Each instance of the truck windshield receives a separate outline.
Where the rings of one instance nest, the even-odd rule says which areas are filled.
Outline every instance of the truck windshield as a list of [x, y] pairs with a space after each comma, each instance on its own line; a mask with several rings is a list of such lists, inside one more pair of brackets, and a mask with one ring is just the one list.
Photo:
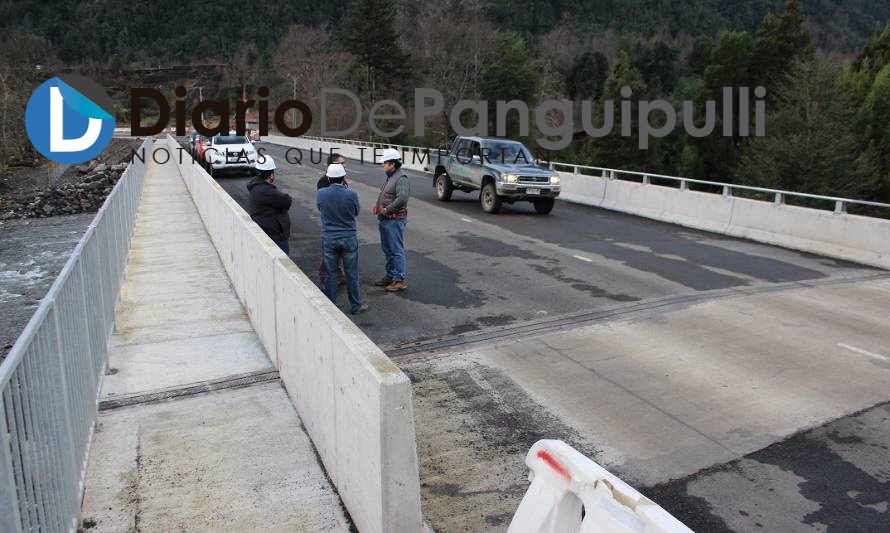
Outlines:
[[225, 145], [230, 144], [245, 144], [250, 143], [245, 136], [218, 136], [214, 138], [213, 144]]
[[507, 164], [528, 164], [530, 165], [534, 163], [534, 158], [526, 148], [521, 143], [513, 142], [485, 142], [484, 147], [487, 151], [487, 156], [490, 161], [494, 163]]

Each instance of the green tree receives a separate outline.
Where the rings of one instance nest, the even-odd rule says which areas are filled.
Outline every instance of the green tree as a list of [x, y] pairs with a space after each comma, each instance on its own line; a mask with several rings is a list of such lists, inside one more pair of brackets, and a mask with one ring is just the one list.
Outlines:
[[609, 65], [605, 54], [598, 52], [587, 52], [577, 57], [567, 73], [565, 81], [567, 93], [571, 99], [580, 99], [591, 98], [598, 101], [602, 96], [605, 82], [609, 75]]
[[[750, 85], [749, 70], [755, 43], [748, 32], [728, 32], [723, 34], [711, 53], [710, 62], [704, 72], [704, 81], [699, 94], [693, 93], [683, 98], [695, 101], [695, 116], [699, 125], [703, 125], [706, 99], [717, 101], [715, 127], [712, 134], [703, 138], [689, 138], [685, 141], [695, 149], [686, 150], [681, 159], [681, 170], [685, 175], [722, 181], [728, 181], [731, 176], [742, 140], [735, 132], [733, 136], [727, 137], [722, 136], [723, 124], [722, 104], [723, 92], [724, 87], [736, 88]], [[738, 124], [738, 107], [733, 105], [733, 123]], [[698, 158], [697, 162], [692, 158]]]
[[[525, 42], [518, 33], [510, 31], [497, 33], [491, 50], [481, 74], [480, 88], [482, 99], [489, 103], [489, 122], [493, 125], [496, 118], [495, 111], [496, 101], [501, 100], [508, 101], [516, 99], [526, 103], [532, 110], [535, 103], [540, 76], [531, 63]], [[516, 137], [519, 133], [519, 120], [516, 112], [509, 112], [506, 123], [507, 136]]]
[[[625, 100], [633, 101], [646, 94], [647, 88], [626, 51], [620, 51], [612, 73], [605, 83], [604, 99], [615, 103], [613, 127], [610, 133], [603, 137], [589, 141], [590, 149], [588, 162], [607, 167], [647, 170], [650, 158], [658, 159], [649, 155], [658, 150], [659, 139], [651, 139], [649, 151], [640, 150], [638, 137], [639, 125], [637, 109], [633, 108], [631, 113], [630, 136], [622, 136], [621, 102]], [[604, 106], [596, 106], [594, 125], [604, 125]], [[633, 93], [630, 98], [623, 98], [620, 90], [625, 87], [629, 87]]]
[[878, 161], [883, 179], [882, 186], [877, 198], [885, 202], [890, 202], [890, 62], [876, 74], [871, 87], [865, 99], [860, 115], [864, 117], [865, 127], [865, 138], [868, 145], [873, 147], [878, 155]]
[[818, 194], [860, 198], [874, 197], [880, 183], [877, 156], [873, 147], [864, 144], [854, 125], [856, 105], [841, 80], [839, 67], [822, 58], [795, 65], [790, 76], [780, 87], [776, 97], [777, 103], [767, 117], [767, 135], [753, 140], [745, 150], [736, 173], [744, 182], [774, 188]]
[[712, 38], [706, 35], [700, 35], [695, 40], [693, 44], [692, 49], [686, 59], [688, 73], [694, 75], [702, 76], [710, 61], [711, 54], [714, 48], [714, 42]]
[[772, 99], [770, 93], [782, 84], [790, 72], [794, 63], [798, 61], [805, 61], [813, 56], [813, 48], [809, 31], [803, 27], [806, 17], [801, 0], [787, 0], [784, 13], [780, 16], [772, 12], [767, 14], [758, 28], [751, 63], [751, 73], [753, 82], [766, 88], [768, 92], [767, 99]]
[[632, 45], [628, 51], [630, 59], [634, 67], [639, 73], [642, 80], [648, 87], [648, 96], [655, 97], [667, 95], [673, 92], [677, 79], [677, 75], [674, 63], [679, 54], [677, 49], [670, 47], [660, 39], [651, 43], [637, 42]]
[[347, 48], [365, 66], [367, 87], [371, 101], [376, 101], [379, 90], [386, 88], [400, 87], [403, 83], [403, 77], [408, 70], [408, 56], [400, 45], [394, 22], [396, 9], [393, 0], [353, 0], [348, 3], [343, 29], [343, 38]]
[[890, 21], [881, 30], [871, 37], [854, 63], [855, 71], [867, 73], [870, 77], [874, 77], [882, 68], [890, 63]]

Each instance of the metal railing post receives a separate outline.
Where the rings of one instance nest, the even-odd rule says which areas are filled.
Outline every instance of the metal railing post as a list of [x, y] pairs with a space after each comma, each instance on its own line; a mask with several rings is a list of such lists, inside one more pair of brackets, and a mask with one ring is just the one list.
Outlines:
[[834, 213], [837, 214], [846, 214], [846, 203], [842, 200], [837, 200], [835, 204], [835, 208]]
[[781, 193], [777, 193], [775, 194], [774, 203], [776, 205], [784, 205], [784, 195]]
[[7, 427], [6, 416], [6, 406], [4, 400], [4, 395], [0, 393], [0, 509], [5, 509], [0, 515], [0, 531], [16, 533], [21, 533], [18, 497], [16, 493], [16, 486], [11, 453], [10, 435]]

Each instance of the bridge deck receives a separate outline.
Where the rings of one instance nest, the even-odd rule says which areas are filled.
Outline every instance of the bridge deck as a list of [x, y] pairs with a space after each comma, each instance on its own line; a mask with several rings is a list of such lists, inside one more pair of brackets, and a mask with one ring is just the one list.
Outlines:
[[110, 351], [109, 374], [105, 377], [98, 424], [91, 451], [83, 509], [84, 520], [95, 524], [91, 531], [168, 531], [191, 530], [222, 531], [349, 531], [338, 495], [325, 477], [308, 438], [234, 292], [175, 165], [150, 164], [148, 169]]

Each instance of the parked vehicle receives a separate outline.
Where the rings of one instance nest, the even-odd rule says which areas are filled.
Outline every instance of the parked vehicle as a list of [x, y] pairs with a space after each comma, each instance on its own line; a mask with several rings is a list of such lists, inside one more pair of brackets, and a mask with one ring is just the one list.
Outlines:
[[449, 154], [438, 161], [434, 174], [433, 184], [439, 201], [449, 201], [454, 191], [471, 192], [480, 191], [480, 204], [486, 213], [497, 213], [503, 204], [524, 201], [532, 202], [537, 213], [546, 214], [551, 211], [560, 192], [559, 175], [554, 171], [539, 167], [531, 153], [521, 142], [499, 138], [483, 137], [456, 137], [452, 145]]
[[212, 138], [208, 146], [205, 146], [204, 151], [206, 155], [202, 154], [202, 159], [208, 166], [208, 172], [214, 177], [226, 171], [237, 170], [247, 170], [252, 172], [256, 165], [257, 153], [251, 141], [245, 136], [231, 135], [217, 135]]
[[210, 146], [211, 138], [202, 135], [198, 135], [195, 142], [194, 157], [205, 170], [209, 167], [208, 162], [205, 158], [205, 153], [208, 146]]

